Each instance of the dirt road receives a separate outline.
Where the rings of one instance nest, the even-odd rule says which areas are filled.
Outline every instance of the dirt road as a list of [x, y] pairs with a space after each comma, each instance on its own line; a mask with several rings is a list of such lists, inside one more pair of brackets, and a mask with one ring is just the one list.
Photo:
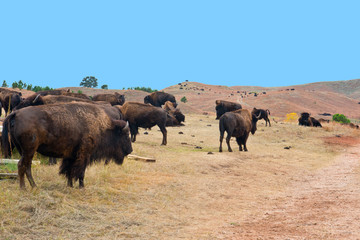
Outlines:
[[262, 217], [254, 219], [249, 219], [232, 227], [227, 228], [217, 236], [218, 238], [231, 239], [360, 239], [360, 172], [359, 168], [360, 164], [360, 144], [350, 148], [344, 149], [344, 153], [337, 157], [335, 161], [329, 166], [318, 170], [313, 174], [306, 176], [300, 178], [290, 184], [288, 189], [283, 196], [279, 196], [273, 200], [272, 208], [265, 210]]

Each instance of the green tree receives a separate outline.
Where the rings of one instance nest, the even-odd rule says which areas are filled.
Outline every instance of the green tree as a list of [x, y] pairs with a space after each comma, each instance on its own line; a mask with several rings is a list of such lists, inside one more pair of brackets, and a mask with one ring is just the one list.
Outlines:
[[105, 84], [101, 86], [101, 89], [108, 89], [108, 85], [106, 84]]
[[350, 123], [350, 121], [345, 115], [341, 114], [334, 114], [333, 117], [333, 121], [339, 122], [342, 123]]
[[18, 87], [18, 83], [16, 81], [12, 83], [12, 88], [17, 88]]
[[19, 80], [17, 87], [21, 90], [22, 89], [27, 86], [26, 85], [26, 84], [23, 83], [22, 80]]
[[92, 88], [94, 88], [98, 86], [97, 80], [98, 79], [93, 76], [88, 76], [84, 78], [83, 79], [80, 84], [80, 86]]
[[7, 89], [8, 85], [7, 82], [5, 81], [7, 80], [4, 80], [2, 86], [2, 87], [6, 87]]
[[27, 86], [27, 90], [32, 90], [32, 84], [28, 84]]
[[184, 97], [182, 97], [180, 101], [184, 103], [188, 102], [187, 101], [187, 99], [184, 95]]

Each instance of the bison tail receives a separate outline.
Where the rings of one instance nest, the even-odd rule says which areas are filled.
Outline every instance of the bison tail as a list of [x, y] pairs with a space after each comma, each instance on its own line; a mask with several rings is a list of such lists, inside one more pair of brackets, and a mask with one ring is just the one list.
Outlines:
[[221, 117], [219, 121], [219, 125], [220, 137], [223, 137], [224, 136], [225, 128], [225, 118], [223, 117]]
[[266, 109], [266, 113], [267, 111], [270, 116], [270, 112], [269, 109]]
[[11, 114], [4, 120], [3, 125], [2, 136], [1, 143], [2, 151], [4, 155], [5, 158], [10, 157], [12, 154], [12, 150], [14, 146], [10, 146], [12, 145], [12, 140], [10, 130], [10, 124], [13, 119], [14, 119], [15, 115], [15, 113]]

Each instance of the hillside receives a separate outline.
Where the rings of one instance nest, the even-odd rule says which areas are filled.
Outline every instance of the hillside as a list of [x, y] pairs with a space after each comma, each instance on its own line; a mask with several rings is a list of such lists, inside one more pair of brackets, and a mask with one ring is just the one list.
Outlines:
[[[174, 95], [179, 102], [179, 106], [184, 113], [204, 113], [212, 115], [215, 114], [215, 100], [219, 99], [241, 103], [244, 108], [252, 109], [253, 107], [267, 109], [271, 110], [271, 116], [283, 118], [289, 113], [294, 112], [299, 114], [304, 111], [310, 112], [315, 117], [330, 118], [320, 115], [324, 113], [331, 113], [329, 114], [341, 113], [352, 119], [360, 119], [360, 79], [355, 80], [328, 82], [319, 82], [307, 84], [284, 87], [235, 86], [230, 87], [219, 85], [209, 85], [196, 82], [184, 82], [162, 89], [164, 91]], [[79, 87], [68, 87], [74, 92], [81, 91], [90, 96], [102, 93], [111, 93], [118, 92], [125, 95], [126, 101], [134, 101], [143, 102], [143, 98], [150, 93], [142, 91], [134, 90], [108, 90]], [[188, 101], [185, 103], [180, 102], [180, 99], [185, 96]], [[23, 90], [25, 97], [33, 93]]]

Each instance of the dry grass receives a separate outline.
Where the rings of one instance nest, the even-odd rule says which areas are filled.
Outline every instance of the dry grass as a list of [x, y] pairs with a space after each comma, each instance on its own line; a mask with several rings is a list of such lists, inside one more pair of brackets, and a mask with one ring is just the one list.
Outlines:
[[133, 146], [135, 155], [156, 157], [156, 163], [139, 162], [127, 159], [121, 167], [112, 163], [106, 166], [101, 163], [94, 164], [86, 170], [85, 189], [67, 188], [65, 178], [58, 176], [58, 166], [33, 166], [33, 172], [38, 188], [31, 190], [27, 184], [27, 191], [20, 191], [17, 181], [10, 180], [0, 181], [0, 239], [181, 239], [212, 239], [226, 227], [240, 225], [247, 220], [263, 214], [264, 210], [276, 200], [281, 203], [281, 197], [287, 190], [289, 183], [328, 165], [345, 148], [347, 144], [333, 144], [328, 140], [340, 135], [340, 139], [351, 136], [355, 140], [360, 136], [359, 131], [335, 124], [325, 124], [324, 128], [313, 128], [301, 127], [292, 123], [273, 123], [272, 128], [266, 127], [262, 119], [258, 125], [258, 130], [255, 135], [249, 137], [248, 146], [249, 152], [239, 152], [235, 141], [231, 141], [234, 152], [229, 154], [225, 143], [223, 153], [218, 153], [219, 141], [218, 123], [213, 116], [195, 115], [187, 115], [186, 127], [168, 129], [168, 146], [160, 146], [162, 136], [157, 127], [152, 128], [148, 135], [140, 134]]

